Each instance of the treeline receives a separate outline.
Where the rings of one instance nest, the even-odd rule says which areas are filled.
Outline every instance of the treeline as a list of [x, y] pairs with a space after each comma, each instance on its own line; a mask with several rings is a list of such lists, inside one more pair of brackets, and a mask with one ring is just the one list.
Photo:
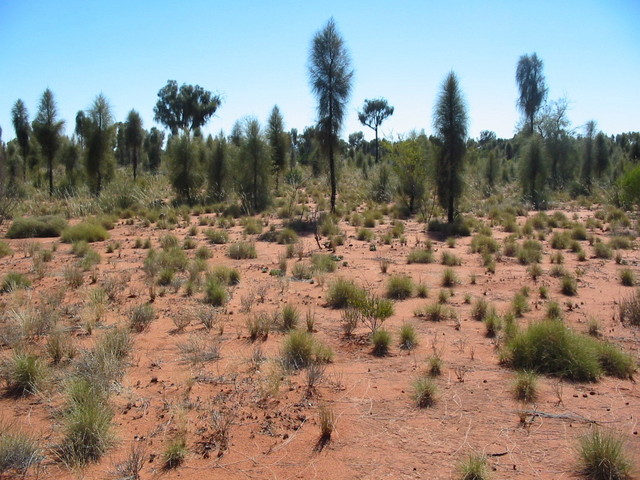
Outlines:
[[11, 113], [15, 138], [4, 144], [0, 133], [0, 187], [3, 197], [24, 195], [27, 188], [46, 189], [50, 196], [98, 195], [118, 170], [128, 171], [134, 183], [141, 174], [167, 175], [173, 185], [176, 201], [190, 203], [236, 202], [247, 214], [265, 210], [285, 184], [300, 187], [309, 176], [327, 175], [331, 186], [331, 209], [335, 211], [335, 199], [340, 170], [346, 166], [361, 173], [372, 201], [383, 202], [396, 201], [402, 214], [412, 215], [437, 199], [451, 223], [458, 212], [464, 189], [490, 196], [500, 191], [507, 184], [517, 185], [522, 198], [534, 208], [544, 208], [553, 192], [566, 192], [570, 198], [606, 191], [608, 200], [625, 207], [640, 201], [640, 132], [605, 135], [593, 120], [582, 126], [571, 125], [566, 98], [548, 100], [542, 61], [535, 54], [521, 56], [516, 67], [516, 80], [520, 93], [517, 104], [523, 116], [516, 135], [509, 139], [497, 138], [494, 132], [484, 130], [476, 140], [468, 138], [466, 105], [455, 73], [451, 72], [444, 79], [433, 114], [434, 136], [414, 132], [398, 138], [378, 140], [378, 129], [395, 111], [385, 98], [367, 99], [358, 114], [361, 124], [375, 131], [375, 140], [368, 142], [361, 131], [349, 134], [346, 141], [339, 136], [353, 76], [349, 55], [332, 19], [314, 37], [310, 54], [309, 74], [312, 92], [318, 100], [318, 122], [300, 132], [286, 128], [284, 116], [276, 105], [262, 124], [257, 118], [238, 119], [230, 132], [204, 137], [201, 129], [222, 105], [222, 98], [197, 86], [170, 81], [159, 90], [153, 118], [169, 132], [153, 127], [145, 129], [138, 111], [131, 110], [124, 121], [116, 123], [108, 99], [101, 94], [71, 122], [59, 118], [54, 94], [48, 88], [41, 96], [35, 116], [31, 118], [22, 100], [16, 100]]

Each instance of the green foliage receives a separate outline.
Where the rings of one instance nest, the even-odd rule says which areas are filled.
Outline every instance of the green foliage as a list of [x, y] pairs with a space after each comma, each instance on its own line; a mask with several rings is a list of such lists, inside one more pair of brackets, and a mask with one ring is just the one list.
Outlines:
[[457, 77], [454, 72], [450, 72], [443, 81], [434, 110], [434, 128], [439, 141], [436, 156], [436, 186], [440, 204], [447, 212], [447, 217], [449, 225], [454, 222], [456, 211], [456, 205], [462, 193], [463, 183], [462, 176], [468, 126], [468, 119], [467, 108], [459, 84]]
[[13, 250], [11, 248], [8, 243], [0, 240], [0, 258], [11, 255], [13, 254]]
[[2, 364], [0, 372], [3, 379], [6, 385], [7, 391], [10, 395], [23, 396], [33, 394], [39, 391], [42, 387], [47, 376], [47, 371], [46, 364], [36, 355], [18, 351], [14, 351], [13, 355]]
[[48, 215], [49, 216], [31, 217], [19, 217], [15, 219], [6, 234], [7, 238], [11, 238], [58, 237], [67, 226], [67, 221], [60, 217]]
[[285, 228], [278, 233], [277, 238], [277, 243], [282, 244], [288, 245], [296, 243], [298, 240], [298, 236], [295, 231], [289, 228]]
[[327, 302], [330, 307], [335, 308], [357, 307], [365, 299], [366, 295], [365, 290], [355, 285], [353, 281], [342, 278], [338, 278], [330, 285], [327, 294]]
[[293, 304], [288, 304], [283, 307], [282, 314], [282, 329], [287, 330], [295, 329], [299, 323], [300, 315], [299, 311]]
[[532, 204], [534, 209], [538, 209], [543, 207], [545, 203], [545, 193], [547, 181], [547, 175], [545, 165], [545, 154], [543, 144], [541, 138], [534, 134], [529, 140], [525, 148], [522, 160], [521, 176], [524, 198]]
[[632, 465], [624, 451], [624, 442], [622, 437], [612, 431], [607, 431], [599, 428], [595, 428], [580, 439], [578, 451], [579, 456], [578, 463], [580, 473], [585, 477], [591, 480], [626, 480], [631, 478]]
[[604, 373], [628, 379], [635, 367], [632, 359], [611, 344], [602, 343], [591, 337], [575, 333], [569, 329], [561, 322], [553, 320], [545, 320], [531, 325], [524, 331], [516, 334], [506, 345], [508, 363], [515, 369], [528, 370], [560, 377], [575, 381], [595, 381]]
[[99, 241], [103, 241], [109, 238], [109, 235], [107, 231], [103, 226], [92, 220], [90, 220], [65, 228], [62, 234], [62, 241], [68, 243], [80, 241], [85, 241], [90, 243]]
[[472, 253], [497, 253], [500, 249], [499, 243], [493, 238], [489, 236], [481, 234], [478, 234], [473, 237], [471, 241], [471, 249]]
[[434, 381], [429, 377], [424, 376], [415, 380], [412, 385], [413, 389], [413, 397], [417, 407], [420, 408], [425, 408], [433, 406], [436, 399], [437, 387]]
[[85, 156], [87, 174], [91, 190], [95, 194], [99, 194], [102, 190], [106, 179], [110, 176], [112, 148], [115, 130], [113, 124], [113, 118], [111, 106], [103, 94], [98, 94], [85, 116], [84, 112], [77, 117], [77, 130], [86, 145]]
[[204, 301], [209, 304], [213, 306], [224, 306], [229, 299], [229, 294], [225, 286], [220, 281], [220, 280], [214, 277], [208, 277], [204, 288], [205, 294]]
[[392, 148], [392, 160], [393, 170], [398, 180], [398, 184], [397, 191], [403, 207], [409, 215], [414, 214], [423, 203], [426, 192], [427, 185], [425, 181], [428, 175], [428, 159], [429, 143], [427, 139], [424, 135], [420, 135], [410, 134], [408, 138], [395, 143]]
[[516, 375], [513, 386], [513, 392], [516, 399], [525, 402], [534, 402], [537, 396], [537, 385], [538, 377], [536, 373], [532, 371], [523, 370], [517, 372]]
[[199, 130], [217, 110], [221, 103], [220, 95], [215, 95], [199, 86], [184, 84], [179, 87], [175, 80], [168, 80], [167, 84], [158, 91], [158, 100], [154, 108], [154, 120], [168, 128], [174, 136], [181, 130], [185, 132]]
[[628, 268], [624, 268], [619, 272], [619, 276], [622, 284], [624, 286], [634, 286], [636, 282], [634, 271]]
[[412, 350], [416, 347], [418, 343], [417, 338], [417, 333], [414, 326], [408, 323], [404, 323], [400, 329], [400, 348], [404, 350]]
[[573, 296], [577, 295], [577, 280], [573, 276], [569, 274], [565, 274], [562, 278], [561, 283], [561, 292], [565, 295], [569, 296]]
[[240, 150], [240, 163], [242, 167], [239, 173], [237, 187], [242, 198], [244, 210], [254, 213], [264, 210], [271, 201], [271, 163], [268, 151], [268, 147], [264, 140], [260, 125], [256, 118], [247, 118], [244, 124]]
[[517, 254], [518, 260], [521, 264], [526, 265], [533, 263], [537, 263], [541, 262], [542, 258], [542, 245], [541, 243], [531, 239], [526, 239], [523, 243]]
[[613, 256], [612, 248], [608, 245], [603, 242], [599, 241], [594, 244], [594, 253], [597, 258], [606, 259], [611, 259]]
[[32, 467], [41, 463], [44, 457], [36, 439], [30, 435], [24, 433], [20, 431], [13, 431], [4, 425], [0, 434], [0, 476], [12, 478], [12, 473], [27, 479], [27, 471]]
[[327, 347], [318, 342], [309, 332], [302, 330], [292, 330], [284, 340], [282, 348], [282, 356], [283, 364], [287, 367], [295, 370], [308, 367], [313, 362], [320, 362], [325, 363], [331, 360], [331, 354]]
[[446, 268], [442, 274], [441, 285], [444, 287], [450, 288], [455, 286], [460, 282], [455, 272], [450, 268]]
[[543, 61], [537, 57], [536, 52], [531, 55], [522, 55], [519, 59], [516, 71], [516, 80], [519, 90], [518, 106], [528, 122], [528, 134], [534, 134], [534, 122], [536, 114], [546, 98], [548, 89], [545, 84], [545, 78], [543, 74]]
[[459, 266], [461, 265], [461, 261], [459, 257], [452, 253], [447, 251], [443, 251], [442, 256], [441, 262], [443, 265], [450, 266]]
[[257, 258], [257, 252], [254, 243], [241, 241], [234, 243], [229, 246], [227, 254], [230, 258], [235, 259], [250, 259]]
[[228, 242], [229, 238], [228, 234], [225, 230], [221, 230], [207, 229], [204, 234], [208, 241], [213, 244], [224, 244]]
[[129, 326], [132, 331], [140, 333], [148, 329], [149, 326], [156, 316], [155, 311], [152, 305], [148, 303], [145, 303], [132, 308], [129, 312]]
[[630, 325], [640, 326], [640, 290], [636, 290], [634, 293], [622, 299], [619, 305], [619, 312], [620, 320], [623, 324]]
[[31, 287], [31, 281], [24, 275], [20, 273], [14, 272], [8, 272], [4, 277], [0, 286], [0, 293], [5, 293], [13, 291], [19, 289], [23, 289]]
[[207, 275], [208, 278], [211, 278], [225, 285], [230, 286], [237, 285], [240, 281], [240, 274], [238, 270], [234, 268], [229, 267], [222, 265], [216, 265]]
[[174, 469], [181, 465], [184, 461], [188, 452], [188, 450], [184, 433], [180, 432], [171, 439], [165, 448], [163, 455], [163, 468], [166, 470]]
[[356, 235], [356, 238], [361, 241], [371, 242], [374, 239], [375, 235], [373, 231], [369, 229], [365, 228], [359, 228]]
[[434, 258], [433, 253], [431, 249], [417, 249], [410, 252], [407, 258], [407, 263], [410, 264], [414, 263], [423, 264], [432, 263], [435, 261]]
[[624, 204], [631, 205], [636, 205], [640, 204], [640, 164], [622, 175], [618, 181], [620, 187], [622, 200]]
[[381, 328], [379, 328], [372, 333], [371, 337], [371, 341], [373, 345], [373, 350], [372, 352], [374, 356], [382, 357], [388, 354], [391, 341], [391, 334], [387, 331]]
[[490, 478], [489, 471], [487, 464], [487, 457], [481, 454], [472, 454], [465, 459], [458, 467], [459, 475], [456, 479], [461, 480], [487, 480]]
[[388, 279], [387, 286], [387, 290], [386, 294], [388, 298], [399, 300], [403, 300], [411, 297], [414, 289], [413, 279], [407, 275], [393, 275]]
[[317, 109], [318, 122], [317, 127], [321, 147], [328, 156], [331, 191], [330, 201], [332, 213], [335, 212], [337, 188], [336, 178], [335, 155], [338, 134], [343, 122], [347, 103], [350, 95], [353, 74], [350, 57], [333, 19], [330, 19], [322, 30], [318, 31], [314, 36], [309, 55], [309, 75], [312, 92], [318, 100]]
[[166, 157], [168, 161], [169, 169], [169, 177], [174, 188], [179, 198], [192, 204], [197, 196], [204, 182], [204, 177], [201, 166], [201, 161], [203, 153], [203, 147], [201, 137], [192, 138], [188, 133], [184, 133], [179, 136], [174, 136], [170, 138], [167, 147]]

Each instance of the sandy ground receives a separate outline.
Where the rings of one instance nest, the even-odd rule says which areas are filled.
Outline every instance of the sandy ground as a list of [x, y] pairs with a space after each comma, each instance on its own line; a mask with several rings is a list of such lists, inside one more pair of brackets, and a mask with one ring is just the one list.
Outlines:
[[[258, 259], [232, 260], [225, 256], [227, 245], [210, 245], [198, 226], [197, 244], [209, 246], [213, 254], [208, 265], [224, 264], [239, 269], [242, 278], [225, 310], [218, 315], [219, 324], [208, 334], [195, 320], [181, 332], [172, 320], [202, 307], [202, 291], [191, 297], [161, 287], [153, 304], [158, 316], [148, 331], [135, 335], [135, 345], [127, 372], [112, 398], [116, 443], [99, 464], [71, 471], [49, 455], [33, 478], [118, 478], [110, 473], [135, 445], [145, 449], [141, 478], [309, 479], [456, 478], [457, 464], [473, 452], [487, 454], [493, 479], [574, 479], [577, 440], [596, 422], [623, 435], [630, 456], [640, 468], [640, 389], [635, 381], [605, 377], [597, 383], [571, 383], [541, 376], [535, 404], [518, 403], [512, 392], [514, 372], [500, 365], [494, 339], [486, 338], [484, 325], [471, 317], [472, 301], [483, 296], [504, 313], [518, 288], [529, 285], [531, 310], [518, 322], [523, 326], [544, 316], [546, 301], [538, 298], [539, 285], [548, 285], [551, 298], [563, 306], [565, 322], [584, 333], [588, 317], [600, 319], [603, 335], [640, 360], [640, 330], [620, 325], [616, 304], [634, 289], [621, 286], [615, 261], [594, 258], [588, 242], [581, 242], [588, 254], [586, 262], [577, 262], [575, 254], [564, 251], [566, 270], [581, 270], [576, 297], [562, 296], [559, 279], [549, 276], [551, 247], [545, 242], [542, 266], [545, 274], [535, 283], [515, 258], [501, 257], [494, 274], [487, 274], [478, 254], [469, 253], [471, 237], [458, 239], [454, 248], [432, 239], [437, 261], [444, 249], [461, 257], [463, 266], [453, 267], [461, 281], [449, 302], [460, 320], [435, 323], [413, 316], [415, 308], [437, 301], [443, 264], [406, 264], [407, 253], [428, 238], [423, 225], [408, 220], [405, 233], [407, 244], [379, 245], [371, 252], [369, 242], [356, 240], [355, 227], [340, 223], [347, 240], [335, 253], [343, 257], [336, 272], [310, 281], [294, 281], [289, 275], [297, 258], [288, 260], [288, 276], [283, 279], [262, 272], [276, 268], [286, 246], [257, 241]], [[129, 309], [149, 300], [149, 286], [141, 267], [148, 251], [134, 248], [134, 239], [151, 237], [154, 248], [165, 231], [120, 222], [110, 233], [112, 239], [92, 245], [103, 256], [96, 275], [98, 286], [109, 277], [125, 280], [116, 302], [109, 304], [103, 319], [88, 336], [79, 320], [92, 284], [87, 271], [82, 287], [64, 292], [60, 324], [73, 328], [78, 348], [88, 348], [103, 329], [126, 320]], [[354, 339], [343, 338], [339, 310], [328, 309], [325, 298], [329, 284], [337, 277], [349, 278], [382, 295], [389, 276], [399, 272], [429, 286], [429, 299], [414, 298], [395, 302], [395, 314], [384, 324], [394, 337], [389, 356], [373, 357], [364, 326], [358, 328]], [[305, 371], [283, 375], [275, 366], [285, 334], [274, 329], [265, 342], [250, 342], [245, 321], [257, 311], [279, 311], [287, 302], [299, 307], [302, 327], [307, 310], [315, 315], [314, 336], [333, 349], [334, 355], [314, 393], [307, 393]], [[16, 253], [0, 260], [0, 275], [10, 271], [26, 273], [34, 282], [29, 291], [0, 296], [5, 311], [20, 294], [36, 304], [40, 296], [64, 285], [63, 268], [75, 260], [68, 245], [52, 239], [7, 240]], [[0, 397], [0, 415], [33, 432], [49, 447], [61, 437], [56, 412], [64, 402], [59, 387], [22, 399]], [[444, 360], [434, 407], [417, 409], [412, 399], [411, 382], [428, 367], [426, 361], [436, 350]], [[201, 365], [186, 364], [178, 346], [198, 334], [219, 339], [221, 359]], [[185, 431], [189, 452], [183, 466], [164, 471], [162, 457], [166, 444], [180, 431]], [[26, 249], [32, 240], [47, 248], [59, 244], [42, 279], [36, 279]], [[320, 445], [319, 408], [328, 406], [335, 414], [335, 430], [328, 444]], [[409, 353], [398, 348], [398, 331], [405, 321], [417, 329], [419, 345]], [[231, 419], [229, 448], [220, 450], [213, 428], [215, 413]], [[255, 301], [251, 313], [242, 313], [241, 298], [263, 290], [264, 302]], [[638, 249], [621, 251], [628, 266], [640, 277]], [[301, 236], [306, 255], [319, 251], [312, 236]], [[257, 367], [250, 360], [258, 345], [267, 359]], [[190, 227], [184, 223], [170, 233], [182, 240]], [[231, 241], [242, 238], [242, 227], [230, 228]], [[119, 240], [121, 249], [106, 254], [107, 244]], [[381, 273], [379, 258], [391, 261], [387, 274]], [[378, 234], [390, 229], [389, 223], [375, 227]], [[494, 236], [500, 240], [507, 235], [496, 226]], [[198, 225], [199, 217], [191, 217], [190, 225]], [[579, 211], [581, 219], [594, 213]], [[606, 239], [607, 232], [592, 232]]]

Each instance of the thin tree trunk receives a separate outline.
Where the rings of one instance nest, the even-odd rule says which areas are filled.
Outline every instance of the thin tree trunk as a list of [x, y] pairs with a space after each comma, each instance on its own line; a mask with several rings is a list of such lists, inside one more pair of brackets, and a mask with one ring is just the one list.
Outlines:
[[48, 162], [48, 168], [49, 188], [49, 194], [51, 198], [53, 194], [53, 183], [52, 164], [52, 160], [53, 160], [49, 155]]
[[379, 162], [379, 146], [378, 133], [378, 129], [376, 125], [375, 132], [376, 151], [376, 164], [380, 163]]

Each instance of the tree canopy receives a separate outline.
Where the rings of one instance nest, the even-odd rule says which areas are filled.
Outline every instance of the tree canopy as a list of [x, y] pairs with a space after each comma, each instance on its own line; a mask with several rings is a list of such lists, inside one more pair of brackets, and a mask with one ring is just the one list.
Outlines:
[[206, 124], [209, 119], [217, 110], [221, 104], [221, 99], [219, 95], [215, 95], [199, 86], [184, 84], [180, 88], [175, 80], [169, 80], [165, 86], [158, 91], [158, 100], [154, 108], [154, 120], [163, 125], [174, 135], [180, 131], [189, 132], [196, 131]]
[[366, 99], [362, 111], [358, 112], [358, 116], [359, 120], [363, 125], [367, 126], [375, 131], [375, 143], [376, 163], [379, 162], [379, 152], [378, 129], [384, 120], [394, 113], [394, 107], [389, 105], [386, 99], [381, 98], [371, 100]]
[[64, 121], [58, 120], [58, 112], [56, 103], [51, 90], [47, 88], [43, 94], [40, 101], [37, 114], [32, 125], [35, 137], [40, 145], [43, 154], [47, 161], [48, 171], [49, 191], [49, 195], [53, 196], [53, 160], [60, 146], [60, 137], [64, 125]]
[[548, 90], [545, 83], [545, 78], [543, 74], [543, 61], [537, 57], [536, 52], [530, 56], [525, 54], [521, 56], [518, 62], [516, 72], [516, 80], [520, 94], [518, 101], [518, 107], [522, 112], [528, 124], [528, 132], [533, 135], [535, 118], [536, 114], [546, 98]]

